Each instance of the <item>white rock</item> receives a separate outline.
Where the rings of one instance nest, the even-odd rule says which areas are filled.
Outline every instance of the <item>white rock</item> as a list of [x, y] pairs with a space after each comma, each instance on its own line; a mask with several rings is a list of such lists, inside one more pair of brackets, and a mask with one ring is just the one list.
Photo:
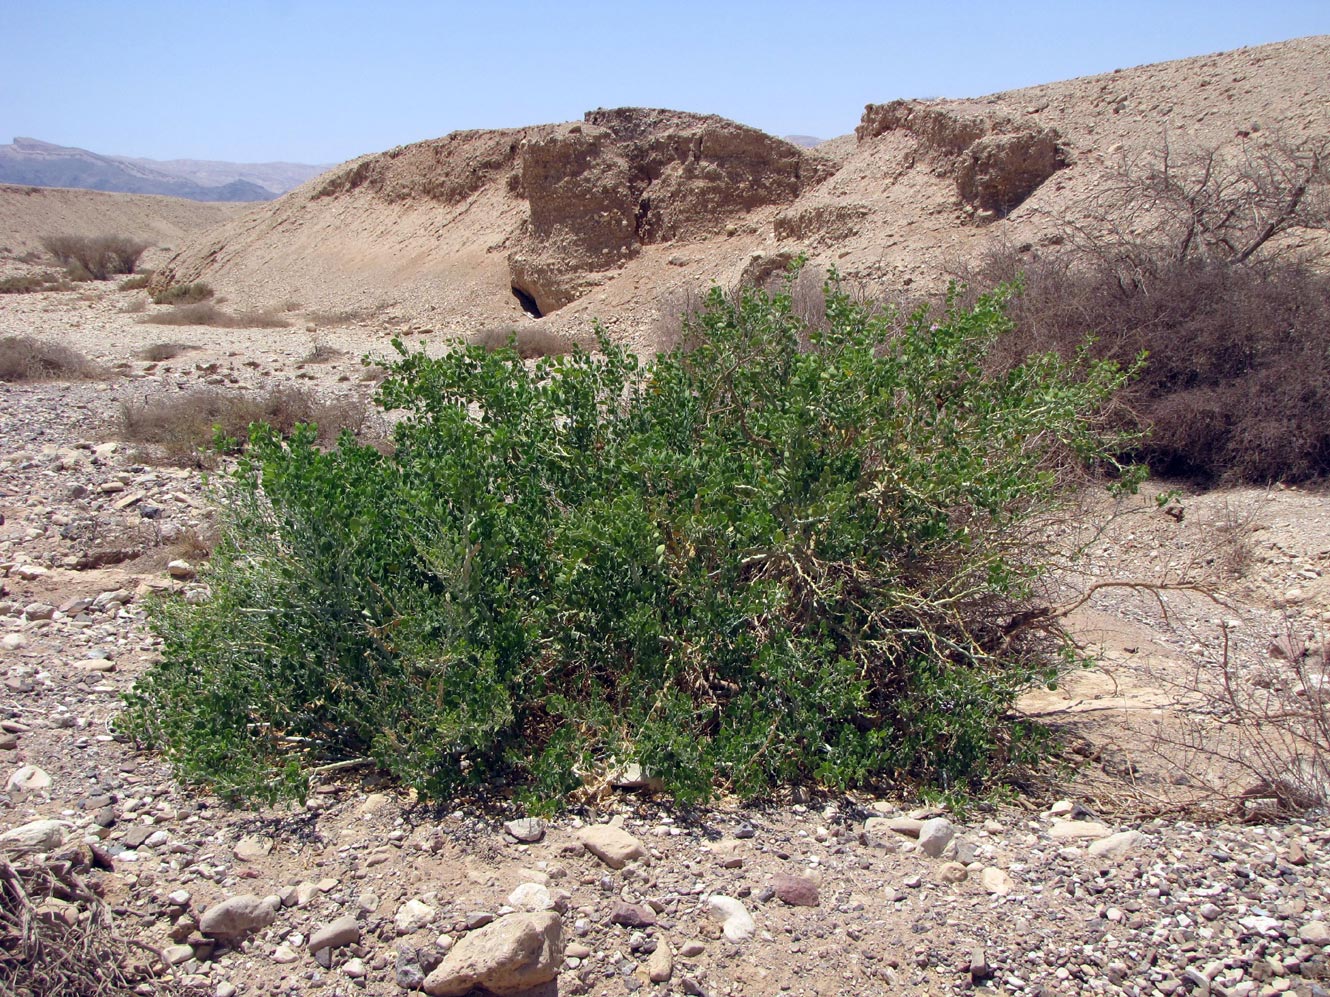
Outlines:
[[1076, 820], [1056, 820], [1048, 833], [1050, 837], [1056, 840], [1079, 839], [1097, 839], [1107, 837], [1110, 833], [1109, 828], [1100, 822]]
[[942, 817], [938, 817], [925, 821], [920, 825], [918, 837], [920, 848], [929, 856], [935, 858], [940, 856], [954, 837], [955, 830], [950, 821]]
[[63, 842], [69, 825], [65, 822], [51, 819], [40, 819], [11, 829], [0, 835], [0, 849], [10, 854], [19, 855], [51, 851], [59, 847]]
[[564, 943], [560, 916], [551, 912], [508, 915], [468, 934], [460, 940], [424, 982], [424, 990], [433, 997], [459, 997], [478, 987], [503, 997], [518, 994], [555, 980], [564, 956]]
[[6, 791], [17, 795], [21, 798], [48, 790], [52, 782], [51, 777], [42, 769], [33, 765], [24, 765], [15, 771], [10, 777], [6, 785]]
[[613, 825], [603, 824], [585, 828], [580, 831], [578, 837], [585, 848], [607, 865], [614, 869], [621, 869], [630, 861], [643, 858], [647, 855], [646, 847], [637, 839], [623, 829]]
[[434, 919], [436, 912], [434, 908], [416, 899], [406, 901], [400, 906], [394, 918], [394, 926], [398, 935], [410, 934], [426, 926]]
[[1004, 897], [1010, 895], [1014, 887], [1011, 878], [1004, 870], [994, 867], [985, 867], [981, 874], [981, 884], [986, 891], [991, 894]]
[[343, 973], [350, 978], [355, 979], [360, 979], [367, 976], [367, 970], [363, 961], [358, 958], [352, 958], [345, 963], [341, 968]]
[[1116, 862], [1120, 861], [1144, 841], [1145, 837], [1139, 830], [1127, 830], [1111, 834], [1094, 841], [1086, 848], [1089, 858], [1110, 860]]
[[508, 904], [517, 910], [530, 912], [550, 910], [555, 909], [555, 902], [548, 888], [543, 885], [532, 882], [527, 882], [519, 885], [508, 897]]
[[243, 862], [250, 862], [267, 856], [272, 851], [273, 845], [272, 839], [257, 835], [248, 835], [241, 838], [232, 851], [237, 859]]
[[751, 939], [757, 927], [751, 915], [740, 900], [719, 894], [713, 894], [707, 901], [710, 913], [721, 922], [724, 935], [733, 942], [742, 942]]

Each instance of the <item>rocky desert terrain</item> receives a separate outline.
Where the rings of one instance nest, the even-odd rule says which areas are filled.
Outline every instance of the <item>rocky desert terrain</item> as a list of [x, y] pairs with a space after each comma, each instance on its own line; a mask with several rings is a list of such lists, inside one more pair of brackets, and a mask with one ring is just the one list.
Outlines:
[[[0, 383], [0, 778], [0, 843], [14, 864], [44, 859], [97, 888], [139, 962], [159, 965], [142, 994], [464, 994], [479, 985], [503, 994], [1203, 994], [1260, 997], [1330, 993], [1330, 845], [1324, 752], [1309, 751], [1298, 724], [1321, 715], [1330, 614], [1330, 506], [1323, 490], [1280, 487], [1215, 490], [1157, 504], [1164, 482], [1120, 502], [1089, 493], [1067, 536], [1086, 542], [1086, 556], [1060, 580], [1067, 601], [1094, 592], [1070, 619], [1094, 664], [1027, 698], [1023, 707], [1063, 732], [1067, 764], [1021, 795], [954, 813], [909, 801], [789, 790], [763, 806], [673, 807], [628, 773], [599, 797], [546, 821], [494, 798], [431, 808], [363, 768], [328, 773], [303, 806], [245, 811], [175, 782], [162, 760], [116, 737], [108, 723], [157, 649], [144, 609], [150, 598], [205, 598], [212, 476], [125, 438], [122, 407], [199, 388], [231, 394], [289, 384], [367, 405], [362, 356], [386, 353], [390, 334], [443, 350], [447, 336], [487, 324], [525, 324], [583, 333], [592, 316], [647, 352], [660, 310], [686, 290], [762, 273], [801, 250], [871, 286], [923, 284], [991, 238], [1037, 242], [1052, 218], [1088, 197], [1115, 146], [1151, 141], [1165, 123], [1218, 141], [1235, 128], [1328, 134], [1330, 40], [1321, 37], [967, 101], [870, 106], [858, 134], [808, 151], [712, 117], [637, 110], [592, 112], [583, 123], [456, 135], [347, 163], [272, 204], [247, 211], [106, 194], [156, 247], [157, 285], [205, 278], [233, 306], [278, 312], [288, 328], [166, 327], [139, 321], [163, 308], [109, 282], [0, 298], [0, 337], [29, 336], [82, 353], [97, 367], [82, 378]], [[16, 259], [51, 228], [105, 232], [100, 197], [42, 191], [50, 212], [3, 212], [1, 278], [36, 266]], [[46, 900], [39, 917], [74, 928], [89, 900]], [[1280, 804], [1290, 785], [1309, 805], [1297, 813]]]

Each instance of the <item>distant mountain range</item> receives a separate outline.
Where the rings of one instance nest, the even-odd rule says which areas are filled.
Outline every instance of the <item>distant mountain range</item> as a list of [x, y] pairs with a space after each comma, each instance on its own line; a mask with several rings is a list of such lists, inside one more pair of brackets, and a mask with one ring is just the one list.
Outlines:
[[253, 202], [270, 200], [326, 170], [327, 166], [278, 162], [254, 164], [191, 160], [161, 161], [99, 154], [79, 148], [61, 146], [31, 138], [18, 137], [9, 145], [0, 145], [0, 183], [47, 187], [64, 187], [128, 193], [163, 195], [201, 201], [226, 202]]

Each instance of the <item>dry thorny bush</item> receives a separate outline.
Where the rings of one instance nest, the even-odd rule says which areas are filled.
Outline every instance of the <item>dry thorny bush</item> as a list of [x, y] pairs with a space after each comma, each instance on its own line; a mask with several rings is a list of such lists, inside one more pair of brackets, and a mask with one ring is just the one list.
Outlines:
[[233, 441], [236, 446], [247, 437], [250, 424], [266, 423], [285, 436], [298, 424], [318, 424], [320, 440], [331, 443], [344, 429], [361, 436], [372, 431], [369, 407], [363, 399], [351, 397], [326, 399], [311, 391], [289, 386], [278, 386], [261, 393], [200, 388], [173, 394], [146, 396], [141, 400], [121, 402], [120, 431], [125, 440], [158, 447], [168, 461], [196, 464], [207, 459], [203, 453], [218, 441]]
[[43, 862], [27, 856], [12, 862], [0, 855], [0, 992], [18, 997], [48, 997], [59, 994], [101, 997], [141, 993], [146, 984], [155, 995], [184, 993], [174, 977], [163, 979], [160, 974], [171, 972], [162, 953], [150, 945], [118, 935], [113, 914], [97, 892], [96, 884], [85, 877], [90, 861], [87, 847], [67, 848]]
[[0, 339], [0, 382], [11, 382], [49, 380], [87, 380], [105, 376], [105, 372], [85, 356], [67, 347], [30, 336], [8, 336]]

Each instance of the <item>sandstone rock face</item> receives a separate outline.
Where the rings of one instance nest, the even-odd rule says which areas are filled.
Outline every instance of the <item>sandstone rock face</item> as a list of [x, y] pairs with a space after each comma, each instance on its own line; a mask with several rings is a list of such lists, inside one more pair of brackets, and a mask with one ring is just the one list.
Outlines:
[[904, 130], [916, 136], [928, 159], [954, 177], [961, 201], [995, 217], [1004, 216], [1031, 195], [1048, 178], [1067, 164], [1056, 129], [1030, 127], [1001, 114], [988, 115], [962, 112], [917, 101], [896, 100], [886, 104], [868, 106], [855, 133], [861, 143], [893, 131]]
[[535, 301], [543, 315], [558, 309], [596, 285], [595, 274], [618, 267], [647, 245], [703, 237], [721, 230], [729, 219], [758, 207], [791, 203], [804, 187], [825, 177], [827, 170], [795, 145], [715, 116], [640, 108], [588, 111], [583, 123], [560, 126], [527, 139], [521, 146], [520, 190], [530, 204], [529, 232], [508, 258], [514, 285]]
[[465, 936], [424, 981], [424, 991], [436, 997], [457, 997], [479, 987], [503, 997], [536, 987], [555, 979], [564, 954], [564, 942], [559, 914], [548, 913], [511, 914]]

